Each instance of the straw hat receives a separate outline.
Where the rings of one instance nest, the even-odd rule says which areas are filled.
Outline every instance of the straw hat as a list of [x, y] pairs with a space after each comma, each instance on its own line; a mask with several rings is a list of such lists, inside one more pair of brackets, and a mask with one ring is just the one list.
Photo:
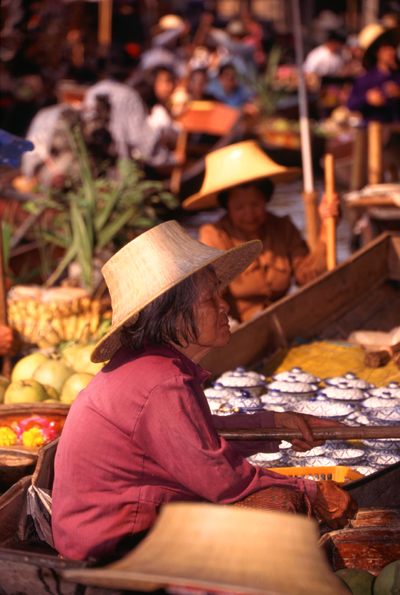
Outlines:
[[369, 61], [369, 60], [380, 45], [385, 42], [395, 45], [398, 43], [400, 36], [400, 32], [399, 28], [388, 29], [378, 23], [370, 23], [362, 29], [358, 36], [358, 43], [360, 47], [364, 52], [363, 60], [364, 64]]
[[254, 240], [227, 251], [212, 248], [192, 239], [176, 221], [167, 221], [145, 232], [127, 244], [107, 261], [102, 270], [111, 298], [113, 315], [111, 329], [97, 344], [91, 356], [92, 361], [99, 362], [110, 359], [121, 345], [119, 332], [124, 324], [134, 322], [142, 309], [164, 293], [194, 273], [212, 264], [222, 285], [226, 286], [235, 276], [244, 270], [261, 251], [261, 241]]
[[322, 548], [318, 547], [318, 535], [316, 523], [304, 516], [280, 512], [265, 511], [204, 503], [170, 503], [163, 506], [161, 513], [149, 535], [131, 552], [122, 559], [102, 568], [80, 568], [64, 571], [63, 576], [68, 580], [110, 589], [132, 589], [144, 592], [171, 585], [223, 592], [284, 595], [345, 595], [346, 589], [330, 569]]
[[159, 29], [163, 31], [175, 29], [180, 29], [184, 27], [184, 22], [182, 18], [175, 14], [166, 14], [159, 19], [158, 24]]
[[249, 140], [227, 146], [209, 153], [205, 159], [205, 177], [200, 191], [184, 200], [182, 204], [185, 209], [192, 210], [211, 208], [218, 206], [217, 194], [222, 191], [257, 179], [268, 178], [273, 182], [280, 182], [292, 180], [297, 176], [300, 170], [296, 168], [289, 168], [276, 163], [264, 153], [255, 141]]

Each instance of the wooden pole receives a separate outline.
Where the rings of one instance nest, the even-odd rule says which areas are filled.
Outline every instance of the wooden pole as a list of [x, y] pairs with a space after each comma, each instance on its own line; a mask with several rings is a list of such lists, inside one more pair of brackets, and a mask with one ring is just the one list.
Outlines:
[[[335, 217], [331, 216], [325, 220], [326, 230], [327, 258], [327, 269], [332, 271], [336, 266], [336, 222]], [[332, 154], [326, 154], [324, 160], [325, 184], [325, 192], [327, 199], [329, 205], [333, 203], [335, 190], [334, 177], [334, 160]]]
[[181, 181], [183, 165], [186, 155], [187, 138], [188, 136], [187, 131], [182, 128], [179, 133], [177, 140], [175, 151], [175, 154], [178, 160], [178, 165], [175, 166], [171, 174], [170, 187], [172, 193], [177, 194], [179, 193]]
[[[7, 326], [8, 322], [7, 307], [7, 297], [6, 278], [4, 261], [3, 250], [3, 239], [1, 221], [0, 224], [0, 324]], [[2, 375], [9, 378], [11, 374], [12, 362], [10, 357], [6, 355], [3, 356], [2, 371]]]
[[307, 241], [311, 251], [312, 250], [315, 249], [318, 241], [318, 227], [319, 229], [318, 220], [318, 195], [316, 191], [313, 190], [308, 192], [303, 191], [303, 197], [306, 215], [306, 219]]
[[107, 51], [111, 44], [112, 32], [112, 12], [113, 0], [100, 0], [99, 3], [98, 26], [98, 42], [100, 47], [103, 52]]
[[382, 123], [373, 121], [375, 122], [369, 122], [368, 127], [368, 184], [380, 184], [382, 181]]
[[302, 30], [299, 5], [299, 0], [292, 0], [291, 4], [292, 9], [295, 49], [298, 78], [299, 115], [303, 178], [303, 196], [305, 203], [306, 219], [307, 239], [311, 250], [315, 248], [318, 240], [318, 227], [317, 196], [314, 192], [313, 170], [311, 146], [310, 124], [308, 116], [308, 106], [307, 93], [303, 68], [304, 55], [302, 37]]
[[[319, 440], [339, 440], [362, 439], [396, 439], [400, 438], [400, 425], [395, 426], [358, 426], [326, 427], [314, 427], [312, 431], [314, 439]], [[302, 439], [301, 431], [289, 429], [272, 428], [268, 429], [258, 429], [246, 430], [242, 429], [221, 431], [218, 434], [228, 440], [252, 441], [285, 440], [290, 442], [294, 439]]]
[[366, 145], [367, 141], [365, 128], [358, 127], [355, 131], [354, 143], [352, 153], [351, 175], [350, 186], [350, 190], [353, 191], [361, 189], [366, 183]]

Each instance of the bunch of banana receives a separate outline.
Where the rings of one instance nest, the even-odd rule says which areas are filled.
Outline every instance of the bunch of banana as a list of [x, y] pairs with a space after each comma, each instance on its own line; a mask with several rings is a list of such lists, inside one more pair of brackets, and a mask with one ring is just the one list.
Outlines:
[[19, 299], [18, 294], [9, 296], [8, 303], [9, 324], [17, 330], [21, 337], [26, 343], [35, 344], [42, 348], [53, 347], [65, 341], [72, 341], [80, 343], [85, 343], [96, 340], [104, 333], [109, 325], [109, 313], [102, 313], [102, 306], [100, 301], [81, 294], [73, 295], [69, 290], [66, 294], [61, 287], [59, 293], [54, 290], [43, 293], [41, 301], [24, 296]]

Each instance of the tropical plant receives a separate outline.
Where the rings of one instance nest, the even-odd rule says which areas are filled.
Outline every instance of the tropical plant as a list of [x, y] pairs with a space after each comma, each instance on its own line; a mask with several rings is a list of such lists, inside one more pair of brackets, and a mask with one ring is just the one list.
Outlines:
[[75, 127], [71, 132], [71, 145], [79, 166], [79, 183], [74, 182], [64, 193], [55, 193], [48, 190], [26, 205], [31, 212], [44, 207], [54, 210], [55, 214], [51, 231], [47, 228], [37, 228], [40, 241], [58, 246], [64, 249], [64, 255], [46, 281], [47, 286], [54, 284], [64, 273], [72, 262], [77, 261], [80, 267], [83, 286], [91, 293], [94, 289], [94, 259], [104, 251], [113, 251], [123, 245], [130, 237], [160, 222], [158, 208], [174, 209], [177, 205], [177, 201], [173, 195], [165, 190], [161, 182], [147, 180], [139, 165], [132, 160], [120, 160], [117, 165], [117, 175], [113, 178], [109, 176], [94, 178], [89, 154], [80, 129]]

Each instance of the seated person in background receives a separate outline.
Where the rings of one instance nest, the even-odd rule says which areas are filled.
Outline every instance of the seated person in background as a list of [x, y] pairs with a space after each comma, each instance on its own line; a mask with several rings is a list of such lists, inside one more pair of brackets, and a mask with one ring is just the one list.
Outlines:
[[211, 80], [208, 86], [207, 91], [213, 95], [217, 100], [230, 106], [236, 108], [243, 108], [250, 104], [253, 98], [252, 92], [239, 81], [236, 69], [232, 63], [228, 62], [229, 63], [222, 64], [219, 68], [217, 77]]
[[221, 249], [229, 249], [251, 239], [259, 239], [264, 244], [261, 253], [248, 268], [231, 282], [225, 297], [230, 306], [230, 314], [235, 320], [246, 321], [275, 301], [286, 295], [294, 278], [298, 285], [305, 285], [326, 270], [325, 217], [335, 215], [338, 209], [337, 201], [329, 210], [323, 199], [320, 206], [322, 221], [319, 241], [312, 254], [298, 230], [289, 217], [278, 217], [266, 211], [266, 204], [273, 194], [274, 182], [288, 180], [297, 174], [297, 170], [285, 168], [272, 161], [258, 146], [254, 141], [244, 141], [212, 152], [207, 155], [205, 177], [200, 191], [183, 202], [184, 209], [193, 210], [220, 206], [226, 209], [226, 214], [214, 224], [205, 224], [199, 230], [199, 240], [208, 245]]
[[75, 400], [67, 417], [56, 453], [52, 499], [52, 528], [55, 546], [61, 555], [78, 561], [93, 557], [101, 562], [123, 555], [137, 544], [154, 523], [163, 504], [170, 502], [211, 502], [223, 505], [236, 504], [310, 514], [338, 529], [354, 514], [356, 507], [350, 496], [334, 482], [291, 478], [251, 464], [245, 459], [254, 451], [276, 449], [279, 443], [227, 441], [217, 434], [221, 429], [273, 427], [296, 429], [301, 436], [292, 442], [295, 449], [306, 450], [320, 444], [313, 436], [313, 428], [332, 426], [332, 421], [295, 413], [260, 411], [251, 415], [212, 416], [202, 386], [209, 374], [197, 363], [209, 348], [226, 346], [230, 337], [226, 304], [221, 295], [222, 288], [250, 263], [262, 247], [259, 241], [247, 242], [228, 251], [217, 250], [194, 240], [174, 221], [168, 221], [136, 237], [112, 257], [102, 268], [113, 306], [112, 327], [96, 346], [92, 354], [92, 361], [109, 361]]
[[347, 104], [350, 110], [360, 112], [365, 121], [396, 122], [400, 121], [400, 67], [396, 52], [396, 46], [400, 39], [400, 28], [386, 29], [381, 25], [373, 23], [365, 27], [359, 34], [359, 45], [364, 50], [363, 61], [365, 72], [356, 79], [352, 88]]
[[303, 69], [306, 74], [314, 74], [320, 77], [335, 76], [339, 76], [345, 64], [345, 60], [343, 54], [343, 50], [345, 43], [345, 36], [338, 32], [334, 31], [330, 31], [327, 35], [325, 42], [311, 50], [307, 56], [303, 65]]

